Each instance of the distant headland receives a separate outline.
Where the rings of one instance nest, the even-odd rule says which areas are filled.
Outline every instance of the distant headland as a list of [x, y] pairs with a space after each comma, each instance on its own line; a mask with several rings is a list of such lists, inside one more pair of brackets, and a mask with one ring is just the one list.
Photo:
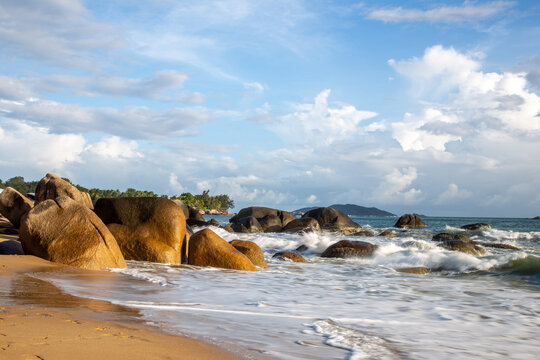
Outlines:
[[[353, 204], [335, 204], [327, 207], [329, 207], [351, 216], [368, 216], [391, 217], [395, 217], [398, 215], [373, 207], [366, 207]], [[300, 215], [317, 208], [318, 207], [306, 207], [292, 211], [293, 214]]]

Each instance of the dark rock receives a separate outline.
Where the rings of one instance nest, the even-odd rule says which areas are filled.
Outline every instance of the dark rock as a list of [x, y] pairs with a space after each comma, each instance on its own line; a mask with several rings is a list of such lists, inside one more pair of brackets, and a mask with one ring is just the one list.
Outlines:
[[537, 216], [532, 219], [539, 220], [540, 220], [540, 216]]
[[119, 198], [101, 198], [96, 202], [95, 211], [115, 237], [125, 258], [129, 260], [135, 260], [176, 264], [180, 264], [182, 259], [181, 249], [186, 235], [186, 223], [183, 210], [170, 200], [164, 198], [150, 197], [123, 197]]
[[248, 217], [241, 218], [236, 221], [236, 222], [232, 224], [232, 228], [233, 228], [235, 232], [242, 233], [260, 233], [264, 231], [256, 218], [252, 216], [248, 216]]
[[486, 254], [485, 249], [477, 245], [472, 242], [467, 242], [456, 240], [447, 240], [442, 242], [441, 246], [449, 250], [457, 251], [465, 253], [476, 256], [480, 256]]
[[62, 196], [40, 202], [21, 219], [20, 240], [25, 254], [37, 256], [47, 260], [86, 269], [125, 268], [126, 264], [119, 247], [114, 237], [98, 216], [86, 206], [66, 196]]
[[188, 219], [206, 223], [205, 219], [203, 217], [199, 212], [199, 211], [191, 207], [188, 207], [189, 217]]
[[335, 209], [326, 207], [321, 207], [309, 211], [304, 214], [302, 218], [312, 218], [318, 221], [321, 229], [329, 230], [334, 231], [339, 231], [346, 235], [352, 234], [360, 230], [361, 226], [352, 221], [348, 216]]
[[383, 231], [377, 236], [391, 237], [395, 237], [397, 236], [391, 229], [387, 229]]
[[19, 230], [13, 227], [1, 227], [0, 230], [0, 234], [7, 235], [19, 235]]
[[451, 240], [467, 242], [471, 242], [471, 239], [466, 236], [461, 234], [445, 233], [441, 233], [437, 234], [432, 237], [432, 241], [447, 241]]
[[295, 251], [300, 252], [304, 252], [308, 250], [309, 248], [305, 245], [303, 244], [301, 245], [295, 249]]
[[372, 244], [368, 242], [360, 241], [356, 241], [342, 240], [328, 247], [321, 255], [321, 257], [334, 258], [362, 257], [371, 256], [378, 247], [377, 245]]
[[15, 189], [11, 187], [6, 187], [0, 194], [0, 213], [4, 216], [17, 228], [19, 228], [20, 224], [21, 217], [33, 208], [33, 202], [29, 199], [24, 196]]
[[430, 272], [430, 269], [426, 267], [411, 267], [407, 268], [404, 268], [396, 269], [397, 272], [407, 273], [416, 274], [426, 274]]
[[416, 215], [414, 214], [403, 214], [398, 220], [394, 226], [400, 228], [411, 228], [424, 227], [428, 226]]
[[287, 225], [292, 220], [296, 219], [296, 216], [289, 212], [272, 208], [262, 207], [253, 206], [253, 207], [244, 208], [239, 211], [236, 215], [230, 218], [229, 222], [233, 224], [238, 222], [241, 219], [247, 217], [252, 217], [256, 218], [259, 222], [267, 216], [273, 215], [278, 217], [281, 221], [280, 226], [281, 228]]
[[374, 236], [374, 235], [371, 231], [367, 230], [362, 230], [357, 232], [351, 235], [356, 236], [363, 236], [365, 237]]
[[473, 223], [475, 224], [470, 224], [462, 226], [461, 225], [461, 229], [470, 230], [482, 230], [489, 229], [492, 227], [488, 224], [484, 223]]
[[486, 247], [502, 249], [511, 250], [522, 250], [519, 248], [508, 244], [500, 243], [495, 243], [483, 242], [479, 245]]
[[7, 240], [5, 241], [0, 241], [0, 255], [24, 255], [24, 251], [20, 242], [15, 240]]
[[294, 252], [290, 251], [281, 251], [275, 254], [274, 254], [272, 258], [275, 258], [282, 261], [288, 261], [305, 263], [307, 262], [303, 256]]
[[52, 199], [53, 200], [61, 196], [66, 196], [74, 200], [91, 209], [93, 209], [93, 204], [90, 196], [88, 193], [79, 191], [76, 187], [54, 174], [48, 173], [37, 185], [35, 195], [35, 205], [48, 199]]
[[259, 223], [262, 228], [264, 232], [281, 232], [282, 228], [282, 221], [280, 217], [276, 215], [270, 214], [269, 214], [260, 219], [258, 219]]
[[220, 223], [215, 219], [214, 218], [210, 219], [207, 223], [209, 225], [213, 226], [220, 227]]
[[267, 268], [268, 266], [265, 260], [263, 252], [261, 248], [255, 243], [251, 241], [233, 240], [229, 243], [232, 245], [239, 251], [245, 255], [255, 265], [262, 268]]
[[315, 219], [308, 217], [304, 217], [302, 218], [293, 220], [286, 225], [283, 229], [284, 232], [288, 232], [293, 233], [313, 231], [320, 232], [321, 230], [319, 222]]
[[194, 234], [191, 238], [189, 244], [189, 249], [188, 264], [198, 266], [209, 266], [230, 269], [249, 271], [257, 271], [256, 267], [247, 257], [226, 241], [220, 237], [211, 230], [207, 228]]

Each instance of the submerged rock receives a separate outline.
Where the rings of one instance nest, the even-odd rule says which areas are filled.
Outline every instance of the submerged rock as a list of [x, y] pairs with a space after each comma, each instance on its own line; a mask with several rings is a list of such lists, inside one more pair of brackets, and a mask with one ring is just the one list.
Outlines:
[[431, 271], [429, 268], [420, 266], [421, 267], [412, 267], [396, 269], [397, 272], [415, 274], [426, 274], [430, 272]]
[[511, 250], [521, 250], [521, 249], [512, 245], [501, 243], [493, 243], [483, 242], [479, 245], [486, 247], [502, 249]]
[[467, 242], [471, 242], [471, 239], [466, 236], [461, 234], [445, 233], [441, 233], [437, 234], [432, 237], [432, 241], [447, 241], [451, 240]]
[[290, 251], [281, 251], [275, 254], [274, 254], [272, 258], [277, 258], [278, 260], [285, 261], [289, 260], [288, 261], [305, 263], [307, 262], [303, 256], [294, 252]]
[[391, 229], [387, 229], [383, 231], [377, 236], [391, 237], [395, 237], [397, 236]]
[[449, 250], [457, 251], [465, 253], [476, 256], [486, 255], [486, 250], [483, 248], [477, 245], [472, 242], [467, 242], [456, 240], [447, 240], [442, 242], [441, 246]]
[[207, 228], [195, 233], [191, 238], [189, 244], [189, 249], [188, 264], [199, 266], [209, 266], [230, 269], [249, 271], [257, 271], [255, 265], [250, 261], [248, 257], [243, 254], [234, 247], [211, 230]]
[[38, 204], [23, 217], [21, 222], [20, 239], [25, 254], [37, 256], [50, 261], [87, 269], [97, 270], [107, 268], [125, 268], [126, 264], [119, 247], [114, 237], [98, 216], [87, 207], [67, 196], [62, 196], [42, 201]]
[[34, 205], [32, 201], [24, 196], [15, 189], [11, 187], [6, 187], [0, 194], [0, 213], [8, 219], [14, 227], [19, 228], [20, 224], [21, 217], [32, 209]]
[[366, 237], [375, 236], [373, 235], [375, 234], [368, 230], [362, 230], [357, 232], [353, 234], [351, 235], [353, 236]]
[[362, 257], [372, 256], [378, 246], [370, 243], [369, 242], [359, 241], [342, 240], [328, 247], [321, 255], [321, 257], [334, 258]]
[[304, 252], [310, 249], [305, 245], [303, 244], [299, 246], [294, 250], [297, 252]]
[[263, 252], [261, 248], [255, 243], [251, 241], [233, 240], [229, 243], [242, 253], [255, 265], [262, 268], [267, 268], [268, 266], [265, 260]]
[[470, 224], [461, 226], [461, 229], [470, 230], [482, 230], [489, 229], [492, 227], [488, 224], [484, 223], [473, 223], [475, 224]]
[[362, 227], [358, 224], [352, 221], [349, 216], [339, 211], [332, 208], [326, 207], [321, 207], [309, 211], [304, 214], [302, 218], [312, 218], [318, 221], [319, 225], [321, 229], [333, 231], [337, 231], [341, 232], [346, 235], [350, 235], [354, 233], [359, 231]]
[[61, 196], [66, 196], [93, 210], [93, 204], [90, 196], [88, 193], [80, 191], [73, 185], [54, 174], [48, 173], [37, 185], [35, 192], [35, 205], [49, 199], [53, 200]]
[[427, 226], [417, 215], [413, 214], [403, 214], [398, 220], [394, 226], [400, 228], [410, 228], [427, 227]]

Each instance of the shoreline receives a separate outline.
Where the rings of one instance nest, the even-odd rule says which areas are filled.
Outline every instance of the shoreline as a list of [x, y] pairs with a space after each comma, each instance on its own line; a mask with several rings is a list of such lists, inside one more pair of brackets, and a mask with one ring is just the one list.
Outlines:
[[0, 326], [0, 358], [5, 359], [85, 359], [108, 358], [161, 359], [242, 359], [239, 355], [233, 354], [215, 345], [181, 335], [171, 335], [158, 328], [145, 324], [138, 311], [104, 301], [95, 300], [69, 295], [50, 283], [27, 274], [54, 271], [63, 271], [82, 274], [112, 274], [105, 272], [91, 272], [52, 263], [36, 257], [27, 255], [0, 255]]

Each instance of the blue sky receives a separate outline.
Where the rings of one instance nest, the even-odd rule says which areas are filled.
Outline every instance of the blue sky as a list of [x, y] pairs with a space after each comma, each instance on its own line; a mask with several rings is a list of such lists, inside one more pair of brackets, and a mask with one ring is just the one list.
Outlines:
[[5, 0], [0, 3], [0, 179], [20, 175], [36, 180], [51, 171], [87, 187], [118, 188], [136, 187], [170, 195], [211, 189], [211, 194], [229, 193], [239, 207], [261, 205], [291, 210], [301, 207], [348, 203], [377, 207], [397, 213], [414, 211], [433, 215], [533, 217], [540, 213], [540, 116], [540, 4], [536, 1], [256, 1], [241, 0], [185, 1], [145, 1]]

